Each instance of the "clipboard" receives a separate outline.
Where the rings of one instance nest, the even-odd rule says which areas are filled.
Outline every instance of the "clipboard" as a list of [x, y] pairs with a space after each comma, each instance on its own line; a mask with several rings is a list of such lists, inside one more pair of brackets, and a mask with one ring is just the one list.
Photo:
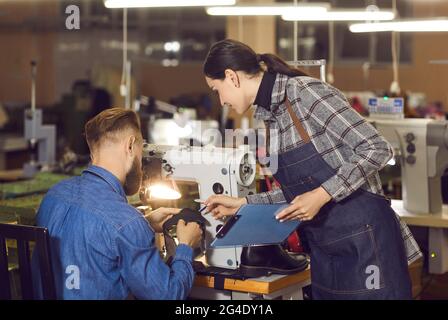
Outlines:
[[279, 222], [275, 217], [279, 212], [288, 206], [288, 204], [274, 204], [270, 205], [250, 204], [246, 204], [241, 207], [236, 214], [229, 219], [226, 223], [218, 232], [215, 239], [211, 244], [211, 247], [225, 247], [244, 246], [265, 245], [278, 244], [282, 242], [300, 225], [300, 221], [296, 220], [291, 221]]

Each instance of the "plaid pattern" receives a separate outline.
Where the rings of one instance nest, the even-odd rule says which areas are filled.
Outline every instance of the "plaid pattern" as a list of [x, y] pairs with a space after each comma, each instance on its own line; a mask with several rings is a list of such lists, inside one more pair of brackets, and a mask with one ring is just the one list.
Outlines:
[[[312, 142], [325, 161], [338, 173], [321, 185], [330, 194], [335, 201], [341, 201], [359, 188], [380, 195], [384, 195], [378, 171], [383, 168], [393, 155], [393, 150], [388, 142], [378, 133], [376, 129], [352, 108], [344, 95], [337, 89], [326, 83], [312, 77], [297, 77], [291, 78], [285, 75], [278, 74], [272, 91], [270, 111], [258, 105], [255, 111], [254, 118], [265, 121], [267, 128], [276, 129], [271, 131], [271, 154], [282, 153], [300, 147], [304, 143], [298, 133], [284, 103], [286, 93], [294, 110], [310, 136]], [[398, 216], [408, 257], [408, 262], [411, 263], [422, 256], [421, 252], [408, 227]], [[247, 196], [248, 203], [278, 203], [286, 201], [280, 188], [273, 191]], [[275, 140], [274, 133], [278, 135]]]

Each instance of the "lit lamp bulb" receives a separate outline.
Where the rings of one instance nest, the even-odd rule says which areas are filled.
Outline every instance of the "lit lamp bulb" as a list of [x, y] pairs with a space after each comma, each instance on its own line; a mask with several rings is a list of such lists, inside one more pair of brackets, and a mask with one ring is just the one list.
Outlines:
[[147, 187], [147, 194], [149, 197], [149, 199], [154, 199], [175, 200], [181, 198], [181, 194], [178, 189], [176, 183], [172, 180], [165, 180], [167, 181], [162, 181], [158, 182]]
[[395, 157], [392, 157], [387, 163], [387, 165], [394, 166], [396, 163]]

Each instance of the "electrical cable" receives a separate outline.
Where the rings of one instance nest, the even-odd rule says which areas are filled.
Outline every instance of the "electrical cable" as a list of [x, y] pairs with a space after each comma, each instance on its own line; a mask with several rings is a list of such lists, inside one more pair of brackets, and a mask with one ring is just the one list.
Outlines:
[[[398, 94], [401, 91], [399, 83], [399, 58], [398, 54], [399, 36], [396, 31], [392, 31], [391, 36], [392, 61], [393, 75], [393, 81], [390, 88], [390, 92]], [[392, 8], [393, 12], [397, 13], [397, 9], [396, 0], [392, 0]]]
[[123, 8], [123, 57], [122, 70], [122, 74], [120, 86], [120, 92], [122, 96], [125, 96], [125, 89], [122, 89], [126, 87], [126, 77], [127, 51], [127, 8]]

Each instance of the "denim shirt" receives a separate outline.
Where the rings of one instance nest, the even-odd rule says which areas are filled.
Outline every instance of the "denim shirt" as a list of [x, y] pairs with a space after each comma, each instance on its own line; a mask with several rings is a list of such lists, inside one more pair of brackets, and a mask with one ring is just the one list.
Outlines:
[[[112, 173], [98, 166], [91, 166], [79, 176], [61, 182], [50, 189], [42, 201], [37, 216], [37, 225], [48, 228], [51, 239], [50, 242], [52, 263], [58, 299], [125, 299], [131, 294], [139, 299], [186, 299], [193, 284], [194, 272], [192, 267], [193, 249], [186, 245], [179, 245], [171, 266], [167, 266], [161, 258], [154, 242], [155, 233], [142, 214], [128, 203], [122, 186], [119, 181]], [[39, 277], [33, 279], [38, 295], [40, 290]], [[33, 256], [33, 266], [39, 274], [37, 263]]]

